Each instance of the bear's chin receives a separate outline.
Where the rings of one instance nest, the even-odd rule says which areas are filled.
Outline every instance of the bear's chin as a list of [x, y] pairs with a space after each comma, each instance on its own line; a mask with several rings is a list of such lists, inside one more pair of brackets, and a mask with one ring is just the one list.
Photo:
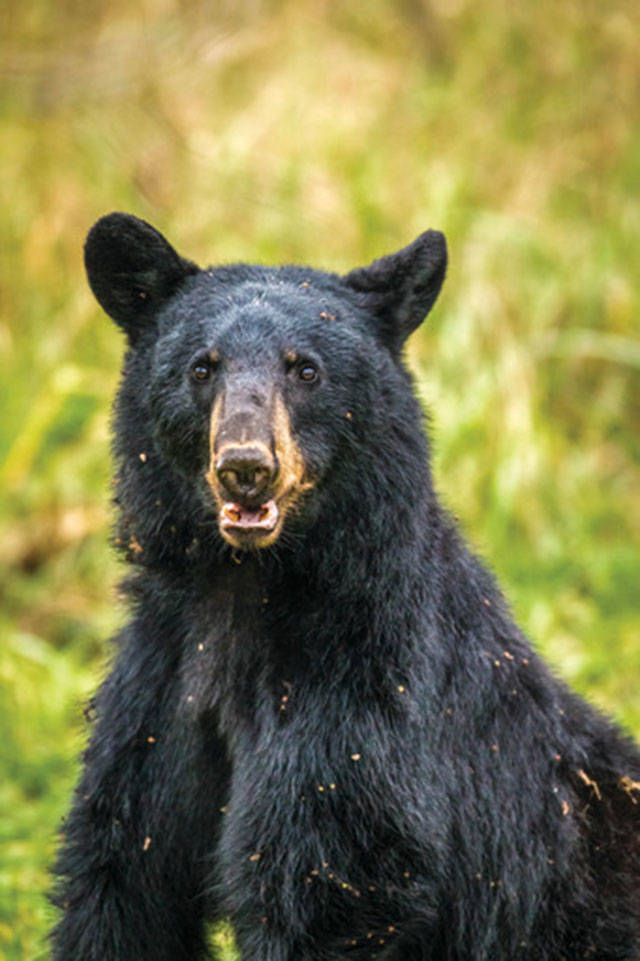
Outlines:
[[226, 530], [220, 529], [221, 536], [233, 549], [244, 551], [258, 551], [272, 546], [277, 540], [280, 534], [281, 526], [281, 522], [274, 531], [268, 533], [261, 531], [246, 531]]

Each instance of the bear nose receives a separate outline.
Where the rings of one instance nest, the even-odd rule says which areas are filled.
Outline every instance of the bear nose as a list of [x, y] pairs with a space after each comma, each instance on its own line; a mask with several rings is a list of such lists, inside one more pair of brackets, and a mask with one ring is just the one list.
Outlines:
[[230, 446], [223, 449], [216, 463], [216, 475], [223, 488], [235, 499], [245, 499], [256, 500], [264, 493], [274, 480], [277, 472], [277, 466], [270, 452], [261, 446]]

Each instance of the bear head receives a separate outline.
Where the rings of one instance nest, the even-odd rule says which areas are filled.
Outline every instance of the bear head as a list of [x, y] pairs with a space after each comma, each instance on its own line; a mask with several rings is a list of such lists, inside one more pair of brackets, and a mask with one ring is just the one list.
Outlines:
[[[190, 517], [191, 531], [214, 525], [217, 538], [238, 551], [268, 548], [319, 515], [325, 490], [331, 487], [330, 510], [340, 512], [340, 483], [346, 469], [361, 488], [363, 504], [372, 486], [405, 482], [409, 492], [416, 483], [409, 460], [403, 469], [403, 445], [410, 447], [415, 431], [406, 427], [421, 417], [400, 357], [404, 341], [428, 313], [441, 288], [446, 268], [446, 245], [442, 233], [429, 229], [404, 249], [341, 276], [300, 266], [268, 267], [240, 264], [202, 269], [180, 256], [156, 229], [131, 215], [112, 212], [92, 227], [84, 249], [89, 283], [99, 303], [127, 334], [129, 348], [116, 413], [116, 454], [120, 464], [119, 487], [125, 510], [141, 515], [151, 500], [168, 516], [179, 502]], [[145, 541], [163, 528], [160, 519], [144, 531]], [[427, 470], [422, 448], [417, 459]]]

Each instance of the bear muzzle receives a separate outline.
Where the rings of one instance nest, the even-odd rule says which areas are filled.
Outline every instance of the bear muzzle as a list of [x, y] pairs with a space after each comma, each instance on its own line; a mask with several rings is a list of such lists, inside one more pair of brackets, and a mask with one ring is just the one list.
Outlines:
[[228, 392], [219, 398], [212, 411], [210, 429], [210, 465], [206, 477], [218, 509], [218, 523], [221, 535], [232, 547], [244, 550], [261, 549], [274, 543], [279, 536], [286, 516], [301, 494], [312, 486], [305, 477], [304, 459], [292, 432], [288, 413], [281, 397], [276, 392], [257, 405], [255, 391], [247, 397], [239, 397], [236, 389], [231, 405]]
[[273, 454], [265, 445], [257, 443], [247, 444], [228, 444], [219, 452], [215, 466], [216, 477], [222, 489], [228, 492], [231, 497], [247, 504], [255, 504], [274, 486], [278, 471], [278, 464]]
[[272, 533], [278, 524], [279, 512], [275, 499], [268, 497], [268, 492], [272, 489], [278, 473], [277, 460], [264, 445], [241, 444], [224, 446], [216, 463], [215, 471], [221, 493], [228, 493], [232, 500], [223, 503], [219, 511], [219, 521], [221, 532], [237, 536]]

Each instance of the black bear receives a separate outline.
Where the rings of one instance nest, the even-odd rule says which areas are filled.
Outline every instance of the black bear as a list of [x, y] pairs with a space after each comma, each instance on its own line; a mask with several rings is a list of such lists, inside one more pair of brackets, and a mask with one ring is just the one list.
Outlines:
[[637, 961], [640, 957], [640, 754], [631, 741], [552, 676], [515, 625], [491, 576], [466, 548], [433, 491], [420, 409], [402, 360], [403, 343], [433, 305], [445, 277], [446, 247], [442, 234], [429, 230], [403, 250], [342, 276], [303, 267], [224, 266], [202, 270], [178, 255], [154, 227], [118, 212], [95, 223], [84, 248], [89, 282], [101, 306], [127, 332], [128, 348], [114, 416], [119, 545], [134, 569], [126, 584], [132, 617], [118, 638], [114, 667], [96, 696], [94, 726], [56, 869], [61, 917], [52, 936], [55, 961], [196, 961], [207, 955], [206, 920], [230, 918], [241, 957], [253, 961], [404, 959], [428, 961]]

